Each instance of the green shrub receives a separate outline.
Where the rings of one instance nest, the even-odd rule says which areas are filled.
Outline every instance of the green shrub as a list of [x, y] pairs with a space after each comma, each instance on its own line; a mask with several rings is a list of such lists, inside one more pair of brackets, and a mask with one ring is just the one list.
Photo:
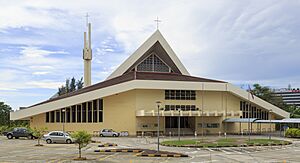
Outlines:
[[285, 136], [288, 137], [300, 137], [300, 129], [296, 128], [290, 128], [285, 132]]
[[87, 146], [91, 141], [92, 136], [85, 131], [77, 131], [73, 133], [72, 132], [71, 137], [75, 139], [75, 144], [78, 144], [79, 155], [78, 157], [79, 159], [83, 158], [81, 156], [81, 150], [82, 148]]

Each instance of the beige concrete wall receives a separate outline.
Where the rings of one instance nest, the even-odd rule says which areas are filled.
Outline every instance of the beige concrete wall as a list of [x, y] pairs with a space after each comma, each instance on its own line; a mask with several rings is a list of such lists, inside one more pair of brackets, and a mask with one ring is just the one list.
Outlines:
[[[103, 117], [103, 122], [95, 123], [65, 123], [65, 131], [72, 131], [85, 130], [89, 132], [89, 133], [93, 133], [94, 131], [98, 131], [104, 128], [111, 128], [117, 131], [127, 131], [131, 134], [135, 135], [136, 131], [135, 104], [135, 91], [129, 91], [127, 92], [118, 94], [110, 96], [103, 98], [103, 104], [104, 102], [103, 109], [104, 114]], [[63, 123], [45, 123], [45, 114], [40, 114], [31, 118], [31, 124], [30, 122], [31, 127], [41, 127], [39, 126], [47, 127], [49, 131], [54, 130], [62, 130]]]
[[[109, 96], [103, 98], [104, 108], [103, 123], [65, 123], [65, 130], [69, 131], [86, 130], [91, 133], [98, 131], [104, 128], [111, 128], [117, 131], [128, 131], [130, 135], [135, 135], [137, 131], [151, 131], [156, 130], [157, 118], [156, 116], [142, 117], [136, 117], [136, 111], [141, 110], [157, 110], [157, 106], [156, 101], [161, 101], [162, 108], [165, 105], [195, 105], [199, 108], [204, 108], [204, 112], [214, 112], [212, 111], [225, 112], [227, 109], [227, 112], [235, 111], [236, 112], [240, 110], [240, 98], [227, 92], [209, 91], [204, 92], [200, 91], [196, 91], [196, 100], [164, 100], [165, 90], [149, 90], [137, 89]], [[223, 133], [225, 129], [225, 124], [221, 122], [227, 117], [225, 115], [221, 116], [204, 116], [204, 123], [220, 123], [220, 128], [205, 128], [205, 133], [212, 134]], [[62, 123], [45, 123], [45, 114], [40, 114], [31, 118], [31, 127], [37, 127], [44, 126], [48, 128], [48, 130], [62, 130]], [[226, 126], [228, 133], [240, 133], [240, 127], [239, 123], [233, 123]], [[201, 123], [201, 115], [195, 118], [195, 129], [199, 135], [202, 131], [198, 124]], [[262, 131], [269, 130], [269, 124], [261, 124]], [[164, 119], [162, 116], [160, 121], [161, 131], [164, 131]], [[247, 124], [241, 124], [241, 131], [246, 131], [248, 128]], [[253, 124], [253, 130], [257, 129], [256, 124]], [[232, 116], [226, 118], [239, 118], [239, 116], [232, 117]], [[148, 124], [148, 128], [141, 127]], [[272, 124], [272, 128], [276, 127]]]

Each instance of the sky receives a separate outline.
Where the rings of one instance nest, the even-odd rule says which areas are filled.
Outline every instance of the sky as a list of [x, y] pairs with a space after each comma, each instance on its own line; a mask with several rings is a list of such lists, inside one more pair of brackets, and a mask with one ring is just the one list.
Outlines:
[[158, 17], [162, 21], [159, 25], [159, 29], [192, 76], [196, 76], [227, 81], [241, 87], [256, 83], [274, 88], [287, 87], [289, 83], [293, 87], [300, 87], [300, 18], [300, 0], [294, 0], [285, 1], [279, 0], [246, 0], [242, 1], [234, 0], [212, 0], [208, 1], [196, 0], [191, 1], [171, 0], [128, 1], [122, 0], [96, 1], [78, 0], [74, 1], [68, 0], [28, 0], [24, 1], [12, 0], [0, 0], [0, 100], [17, 109], [22, 106], [28, 106], [48, 99], [57, 92], [57, 88], [63, 84], [66, 78], [74, 77], [78, 79], [83, 76], [83, 62], [82, 58], [83, 38], [83, 33], [86, 29], [86, 12], [90, 15], [89, 20], [92, 24], [92, 47], [93, 51], [92, 70], [92, 84], [103, 81], [111, 73], [145, 41], [156, 29], [156, 24], [154, 20]]

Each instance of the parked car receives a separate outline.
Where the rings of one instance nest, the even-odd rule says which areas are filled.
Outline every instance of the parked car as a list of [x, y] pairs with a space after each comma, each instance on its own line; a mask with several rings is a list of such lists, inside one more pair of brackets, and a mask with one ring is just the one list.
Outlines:
[[105, 137], [105, 136], [108, 137], [116, 137], [120, 136], [120, 133], [116, 132], [111, 129], [103, 129], [100, 131], [100, 135], [98, 136]]
[[20, 137], [27, 137], [28, 139], [32, 139], [37, 138], [33, 136], [31, 131], [29, 129], [22, 127], [18, 127], [20, 128], [15, 128], [11, 131], [7, 132], [3, 132], [3, 135], [7, 137], [8, 139], [12, 139], [14, 138], [18, 139]]
[[65, 143], [70, 144], [74, 142], [74, 139], [70, 137], [70, 135], [69, 134], [62, 131], [53, 131], [49, 132], [50, 133], [44, 135], [42, 139], [46, 141], [48, 144], [55, 143]]

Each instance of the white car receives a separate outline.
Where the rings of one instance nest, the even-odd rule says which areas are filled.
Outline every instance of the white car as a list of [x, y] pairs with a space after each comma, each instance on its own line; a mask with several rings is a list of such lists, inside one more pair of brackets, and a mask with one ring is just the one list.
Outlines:
[[104, 129], [100, 131], [100, 135], [98, 136], [103, 137], [116, 137], [120, 136], [120, 133], [116, 132], [111, 129]]
[[43, 140], [45, 140], [48, 144], [55, 143], [65, 143], [70, 144], [74, 142], [74, 139], [69, 136], [69, 134], [62, 131], [52, 131], [47, 134], [43, 136]]

